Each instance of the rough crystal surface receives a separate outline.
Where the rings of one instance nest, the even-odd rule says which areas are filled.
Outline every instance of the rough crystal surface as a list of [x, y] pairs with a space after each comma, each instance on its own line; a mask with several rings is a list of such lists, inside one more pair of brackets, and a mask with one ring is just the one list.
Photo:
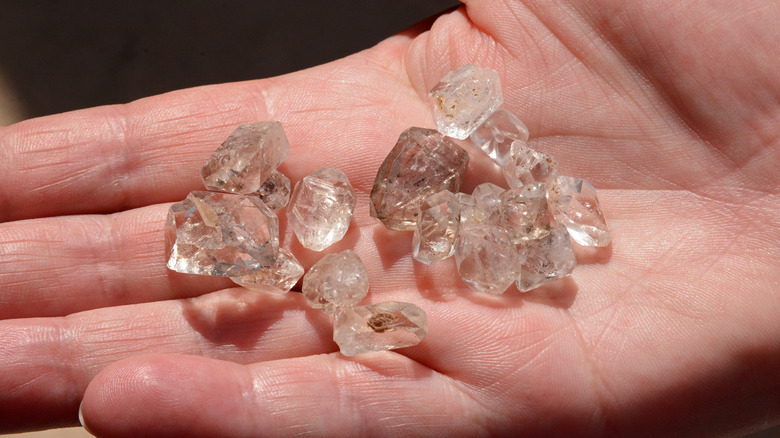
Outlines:
[[443, 190], [448, 190], [454, 193], [459, 191], [469, 161], [467, 152], [434, 130], [412, 127], [402, 133], [398, 141], [379, 168], [370, 197], [371, 216], [380, 220], [389, 229], [402, 231], [415, 229], [420, 205], [425, 198]]
[[455, 254], [458, 271], [462, 279], [471, 288], [478, 291], [501, 294], [516, 280], [520, 272], [519, 259], [516, 248], [503, 228], [495, 225], [475, 225], [460, 229]]
[[518, 247], [519, 259], [521, 263], [521, 269], [516, 284], [519, 291], [526, 292], [556, 280], [570, 275], [576, 265], [576, 260], [569, 235], [565, 226], [559, 224], [551, 229], [550, 233], [539, 239], [523, 241]]
[[611, 235], [609, 231], [594, 188], [587, 180], [565, 176], [559, 176], [551, 186], [548, 195], [553, 215], [556, 221], [565, 225], [574, 241], [584, 246], [594, 246], [601, 247], [608, 246], [611, 240]]
[[452, 192], [442, 191], [425, 199], [421, 205], [416, 228], [412, 239], [413, 255], [414, 259], [426, 264], [430, 264], [445, 259], [453, 254], [460, 221], [460, 209], [457, 197]]
[[544, 183], [536, 183], [509, 190], [501, 194], [501, 223], [508, 232], [511, 240], [515, 243], [531, 239], [539, 239], [550, 232], [550, 217], [547, 200], [547, 191]]
[[493, 225], [500, 225], [501, 215], [501, 196], [506, 190], [494, 184], [485, 182], [479, 185], [473, 190], [472, 195], [476, 206], [482, 213], [484, 217], [482, 223]]
[[207, 189], [232, 193], [251, 194], [259, 189], [262, 184], [289, 154], [289, 143], [281, 123], [276, 121], [266, 121], [240, 125], [213, 154], [201, 170], [201, 176]]
[[458, 202], [460, 210], [460, 227], [464, 227], [483, 224], [489, 224], [485, 212], [478, 208], [472, 195], [464, 193], [457, 193], [456, 198]]
[[421, 342], [428, 332], [427, 317], [424, 311], [414, 304], [399, 302], [384, 302], [371, 305], [342, 308], [337, 311], [335, 315], [333, 340], [339, 345], [341, 353], [347, 356], [412, 346]]
[[470, 136], [473, 143], [479, 147], [493, 159], [499, 166], [504, 166], [508, 159], [513, 141], [520, 141], [524, 142], [528, 140], [529, 134], [528, 128], [516, 117], [511, 113], [503, 109], [498, 109], [483, 122]]
[[349, 227], [356, 201], [354, 190], [343, 172], [337, 169], [326, 168], [318, 170], [307, 176], [295, 186], [287, 212], [288, 221], [301, 244], [305, 247], [319, 252], [343, 238]]
[[186, 199], [170, 206], [165, 227], [166, 245], [169, 268], [178, 272], [196, 274], [233, 277], [242, 275], [274, 264], [277, 258], [279, 245], [278, 228], [278, 219], [271, 210], [256, 197], [241, 195], [200, 191], [196, 191], [189, 194]]
[[439, 132], [445, 135], [459, 139], [465, 139], [501, 105], [503, 101], [498, 73], [492, 70], [467, 64], [448, 73], [429, 93], [433, 101], [434, 115]]
[[556, 177], [558, 172], [558, 166], [556, 161], [548, 154], [536, 151], [526, 146], [524, 141], [516, 141], [512, 143], [509, 157], [503, 169], [505, 179], [511, 188], [519, 188], [525, 185], [537, 182], [542, 182], [549, 186]]
[[354, 306], [367, 295], [369, 286], [367, 270], [358, 255], [351, 250], [346, 250], [339, 253], [326, 255], [315, 264], [306, 274], [303, 280], [302, 291], [309, 303], [314, 308], [322, 309], [327, 313], [333, 313], [337, 308]]
[[258, 196], [271, 210], [276, 211], [285, 207], [288, 203], [290, 198], [291, 186], [289, 178], [275, 169], [271, 174], [253, 195]]
[[287, 292], [294, 286], [304, 273], [304, 268], [293, 254], [289, 250], [280, 247], [276, 261], [272, 266], [254, 271], [244, 276], [231, 278], [234, 282], [242, 286], [252, 289], [257, 288], [261, 288], [265, 289], [264, 286], [272, 286], [278, 290], [283, 292]]

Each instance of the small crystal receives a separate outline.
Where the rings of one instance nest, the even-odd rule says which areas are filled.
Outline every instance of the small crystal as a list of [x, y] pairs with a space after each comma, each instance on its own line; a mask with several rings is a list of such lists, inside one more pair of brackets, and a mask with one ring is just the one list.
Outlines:
[[594, 188], [587, 180], [565, 176], [559, 176], [551, 186], [548, 194], [553, 215], [555, 220], [565, 225], [574, 241], [581, 245], [602, 247], [610, 245], [611, 237]]
[[479, 147], [485, 152], [500, 166], [504, 166], [508, 159], [510, 152], [512, 142], [517, 140], [522, 141], [527, 141], [529, 137], [529, 132], [527, 127], [516, 117], [511, 113], [503, 109], [498, 109], [479, 126], [470, 136], [473, 143]]
[[448, 191], [443, 191], [426, 198], [421, 205], [416, 227], [412, 242], [414, 259], [426, 264], [430, 264], [445, 259], [453, 254], [459, 225], [460, 209], [456, 195]]
[[477, 207], [476, 203], [472, 195], [464, 193], [457, 193], [456, 198], [458, 202], [460, 211], [460, 228], [474, 225], [489, 224], [485, 213]]
[[508, 190], [501, 195], [501, 206], [502, 210], [501, 223], [508, 232], [511, 240], [515, 243], [519, 243], [523, 240], [538, 239], [549, 233], [551, 228], [546, 189], [543, 183], [535, 183], [519, 188]]
[[422, 309], [412, 303], [394, 302], [390, 301], [372, 305], [342, 308], [337, 311], [335, 315], [333, 340], [339, 345], [341, 353], [347, 356], [351, 356], [364, 353], [388, 350], [412, 346], [421, 342], [428, 332], [426, 313]]
[[516, 248], [503, 228], [492, 225], [476, 225], [460, 229], [455, 254], [458, 271], [462, 279], [474, 290], [499, 294], [503, 293], [517, 278], [519, 274], [519, 260]]
[[290, 198], [291, 186], [289, 178], [275, 169], [268, 178], [253, 195], [259, 197], [271, 210], [276, 211], [285, 207], [288, 203]]
[[251, 194], [259, 189], [262, 184], [289, 154], [289, 143], [281, 123], [276, 121], [267, 121], [241, 125], [231, 134], [213, 154], [201, 170], [201, 175], [206, 188], [210, 190], [246, 194]]
[[349, 227], [356, 201], [354, 190], [343, 172], [337, 169], [330, 169], [326, 168], [315, 171], [296, 184], [287, 213], [288, 220], [297, 238], [304, 247], [317, 251], [324, 249], [343, 238]]
[[240, 277], [236, 277], [230, 278], [236, 283], [249, 289], [265, 286], [272, 286], [283, 292], [289, 291], [298, 281], [304, 273], [304, 268], [290, 251], [284, 248], [279, 248], [279, 253], [274, 265], [266, 268], [262, 268]]
[[513, 141], [509, 158], [503, 168], [504, 177], [511, 188], [519, 188], [525, 185], [540, 182], [550, 185], [557, 175], [558, 169], [557, 163], [549, 154], [538, 152], [526, 146], [524, 141]]
[[366, 268], [359, 257], [351, 249], [338, 253], [326, 255], [315, 264], [306, 274], [303, 280], [302, 291], [312, 308], [322, 309], [327, 313], [332, 313], [339, 307], [347, 307], [354, 306], [367, 295], [369, 286], [368, 273]]
[[498, 73], [492, 70], [467, 64], [447, 74], [429, 93], [433, 101], [434, 113], [439, 133], [459, 139], [464, 140], [499, 107], [503, 101]]
[[443, 190], [448, 190], [454, 193], [459, 191], [469, 161], [467, 152], [434, 130], [412, 127], [402, 133], [398, 141], [379, 168], [370, 196], [370, 209], [371, 216], [383, 222], [387, 228], [400, 231], [413, 230], [416, 226], [416, 220], [420, 205], [425, 198]]
[[501, 219], [501, 196], [506, 190], [492, 183], [482, 183], [473, 189], [472, 196], [477, 208], [484, 214], [483, 224], [498, 225]]
[[279, 249], [278, 220], [271, 210], [257, 198], [249, 196], [201, 191], [190, 192], [185, 200], [172, 205], [169, 210], [165, 227], [166, 244], [169, 269], [179, 272], [207, 275], [236, 277], [275, 264]]
[[570, 275], [576, 265], [576, 260], [569, 235], [565, 227], [559, 224], [551, 229], [550, 233], [540, 239], [524, 241], [518, 245], [519, 260], [521, 260], [521, 270], [516, 285], [519, 291], [526, 292], [558, 279]]

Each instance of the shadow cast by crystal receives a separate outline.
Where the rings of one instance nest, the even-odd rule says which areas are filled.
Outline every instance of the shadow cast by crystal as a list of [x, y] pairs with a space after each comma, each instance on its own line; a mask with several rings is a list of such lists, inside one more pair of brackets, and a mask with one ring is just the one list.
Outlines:
[[542, 304], [548, 306], [564, 309], [570, 308], [574, 301], [579, 290], [577, 283], [570, 275], [562, 279], [544, 285], [531, 291], [525, 293], [521, 293], [514, 288], [510, 288], [508, 294], [520, 296], [524, 301]]
[[602, 264], [606, 264], [611, 260], [613, 253], [613, 243], [605, 247], [589, 247], [576, 244], [573, 244], [573, 248], [578, 265]]
[[412, 232], [406, 232], [389, 230], [383, 226], [374, 226], [372, 237], [381, 260], [384, 269], [389, 269], [402, 258], [411, 255], [410, 245]]

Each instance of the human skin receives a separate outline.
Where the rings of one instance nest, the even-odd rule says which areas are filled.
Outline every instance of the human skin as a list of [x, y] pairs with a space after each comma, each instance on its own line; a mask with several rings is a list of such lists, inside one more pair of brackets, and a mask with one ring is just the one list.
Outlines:
[[[182, 90], [133, 102], [29, 120], [0, 129], [0, 422], [6, 432], [77, 424], [79, 406], [88, 429], [101, 436], [247, 436], [310, 433], [330, 435], [435, 435], [712, 436], [744, 433], [780, 422], [780, 139], [779, 9], [772, 1], [474, 1], [364, 51], [326, 65], [275, 78]], [[411, 260], [409, 233], [389, 232], [368, 215], [368, 198], [377, 168], [402, 131], [410, 126], [434, 126], [426, 92], [447, 72], [467, 62], [495, 69], [501, 75], [506, 108], [528, 124], [531, 147], [555, 155], [562, 174], [586, 178], [596, 187], [614, 240], [607, 249], [576, 248], [579, 264], [571, 278], [523, 295], [512, 288], [501, 297], [474, 293], [459, 280], [451, 259], [429, 267]], [[203, 186], [197, 170], [238, 123], [280, 119], [291, 143], [291, 154], [280, 170], [294, 181], [321, 167], [343, 169], [359, 196], [350, 232], [327, 252], [353, 248], [366, 263], [371, 281], [370, 302], [394, 300], [416, 303], [428, 313], [429, 335], [420, 345], [393, 352], [344, 357], [331, 340], [331, 321], [295, 293], [280, 296], [234, 288], [227, 279], [183, 275], [166, 270], [162, 230], [169, 205]], [[485, 159], [473, 153], [465, 190], [493, 176]], [[283, 239], [308, 269], [321, 255], [300, 247], [282, 218]]]

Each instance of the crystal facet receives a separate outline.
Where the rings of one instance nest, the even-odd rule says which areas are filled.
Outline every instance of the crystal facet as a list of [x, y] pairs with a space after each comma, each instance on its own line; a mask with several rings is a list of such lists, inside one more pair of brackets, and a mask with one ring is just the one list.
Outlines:
[[551, 186], [548, 194], [554, 219], [566, 226], [573, 240], [581, 245], [602, 247], [610, 245], [611, 237], [594, 188], [587, 180], [565, 176], [559, 176]]
[[339, 307], [348, 307], [356, 305], [367, 295], [369, 286], [368, 273], [366, 268], [359, 257], [351, 249], [338, 253], [326, 255], [310, 268], [303, 280], [302, 291], [309, 303], [314, 308], [322, 309], [327, 313], [332, 313]]
[[201, 170], [201, 175], [206, 188], [210, 190], [246, 194], [251, 194], [259, 189], [262, 184], [289, 154], [289, 143], [281, 123], [274, 121], [267, 121], [241, 125], [231, 134], [213, 154]]
[[486, 153], [499, 165], [504, 166], [509, 156], [512, 142], [515, 141], [527, 141], [529, 137], [529, 132], [527, 127], [516, 117], [511, 113], [503, 109], [498, 109], [479, 126], [470, 136], [473, 143], [479, 147]]
[[289, 222], [300, 243], [305, 247], [319, 252], [343, 238], [350, 224], [356, 201], [354, 190], [343, 172], [337, 169], [326, 168], [318, 170], [307, 176], [295, 186], [287, 212]]
[[421, 342], [428, 332], [427, 317], [424, 311], [414, 304], [399, 302], [384, 302], [372, 305], [340, 308], [335, 315], [333, 340], [339, 345], [341, 353], [347, 356], [351, 356], [364, 353], [388, 350], [412, 346]]
[[167, 253], [169, 257], [167, 265], [172, 270], [184, 273], [232, 277], [244, 275], [248, 273], [275, 264], [279, 249], [278, 220], [271, 210], [256, 197], [240, 195], [200, 191], [190, 192], [185, 200], [172, 205], [169, 210], [165, 230]]
[[525, 185], [537, 182], [542, 182], [549, 186], [556, 177], [558, 170], [558, 164], [549, 154], [538, 152], [526, 146], [524, 141], [513, 141], [509, 157], [503, 169], [505, 179], [511, 188], [519, 188]]
[[478, 208], [474, 199], [473, 196], [465, 193], [457, 193], [456, 198], [458, 202], [460, 210], [460, 227], [484, 224], [489, 224], [486, 213]]
[[469, 161], [467, 152], [434, 130], [412, 127], [402, 133], [398, 141], [379, 168], [370, 197], [371, 216], [383, 222], [388, 229], [403, 231], [415, 229], [420, 204], [425, 198], [443, 190], [448, 190], [454, 193], [459, 191]]
[[443, 191], [426, 198], [421, 205], [417, 223], [417, 227], [414, 232], [412, 243], [414, 259], [426, 264], [430, 264], [445, 259], [453, 254], [459, 225], [460, 209], [457, 198], [452, 192]]
[[547, 191], [544, 183], [534, 183], [521, 188], [511, 189], [501, 194], [501, 223], [508, 232], [511, 239], [515, 244], [525, 240], [541, 238], [550, 232], [550, 216], [547, 201]]
[[477, 208], [483, 213], [484, 217], [483, 223], [493, 225], [499, 225], [501, 218], [501, 195], [506, 190], [492, 183], [485, 182], [479, 185], [473, 190], [472, 195]]
[[519, 260], [516, 248], [503, 228], [492, 225], [476, 225], [460, 229], [455, 254], [458, 271], [463, 281], [467, 283], [469, 287], [477, 291], [501, 294], [516, 280], [519, 274]]
[[240, 277], [232, 277], [231, 279], [236, 283], [247, 288], [261, 288], [264, 286], [272, 286], [280, 291], [285, 292], [289, 291], [297, 282], [304, 273], [304, 269], [300, 263], [290, 251], [284, 248], [279, 248], [279, 253], [274, 265], [266, 268], [262, 268]]
[[558, 279], [570, 275], [576, 265], [576, 260], [569, 235], [565, 226], [559, 224], [551, 229], [550, 233], [539, 239], [523, 241], [518, 247], [519, 259], [521, 263], [521, 271], [515, 284], [520, 292], [526, 292]]
[[253, 195], [259, 197], [271, 210], [276, 211], [285, 207], [288, 203], [290, 198], [291, 186], [289, 178], [275, 169], [268, 178]]
[[434, 113], [439, 133], [459, 139], [465, 139], [499, 107], [503, 101], [498, 73], [492, 70], [467, 64], [447, 74], [429, 93], [433, 101]]

